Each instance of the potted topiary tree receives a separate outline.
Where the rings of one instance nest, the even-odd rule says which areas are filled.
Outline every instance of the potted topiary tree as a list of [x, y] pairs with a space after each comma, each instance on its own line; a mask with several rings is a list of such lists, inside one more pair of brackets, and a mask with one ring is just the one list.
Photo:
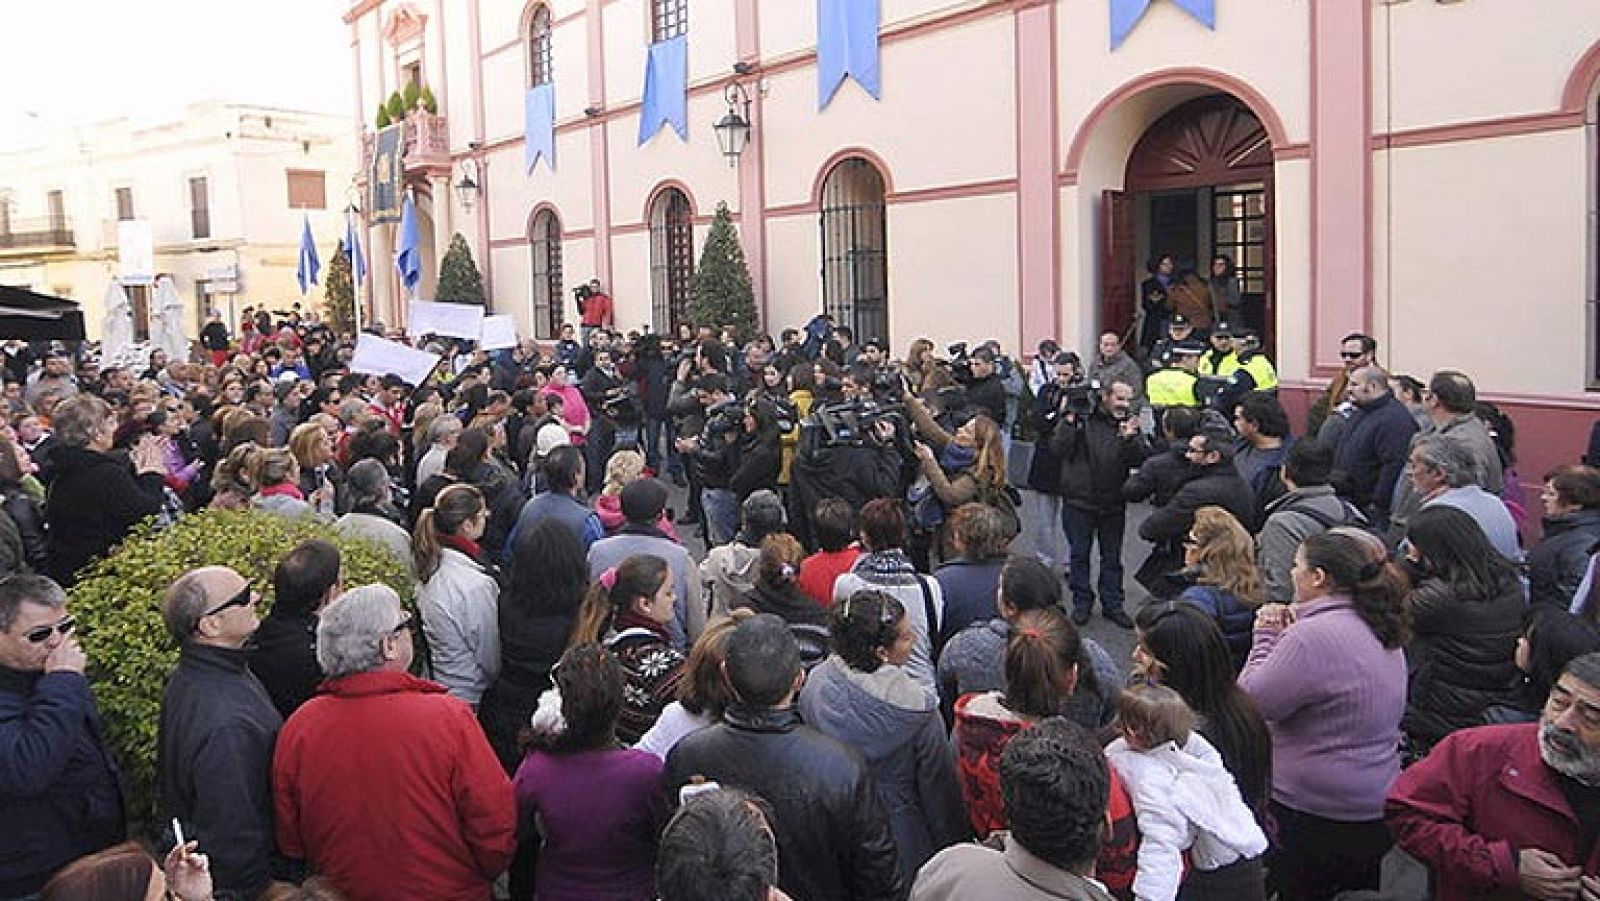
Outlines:
[[407, 112], [418, 108], [421, 92], [421, 86], [415, 81], [408, 81], [402, 90], [402, 98], [404, 103], [404, 107]]
[[341, 238], [324, 278], [323, 291], [329, 318], [337, 333], [353, 333], [355, 329], [355, 294], [350, 256]]
[[393, 124], [392, 119], [388, 112], [387, 105], [383, 103], [379, 103], [375, 120], [375, 127], [380, 130]]
[[407, 108], [404, 99], [399, 91], [394, 91], [387, 100], [387, 111], [392, 122], [398, 123], [404, 118]]
[[441, 301], [468, 304], [485, 305], [485, 294], [481, 274], [476, 266], [468, 242], [459, 232], [452, 236], [448, 249], [439, 266], [439, 278], [436, 290], [436, 300]]
[[429, 87], [425, 85], [421, 88], [419, 101], [420, 107], [433, 116], [438, 114], [438, 105], [435, 96]]
[[758, 324], [751, 277], [729, 209], [725, 203], [719, 203], [698, 266], [691, 281], [688, 311], [693, 324], [716, 327], [733, 326], [741, 343], [754, 335]]

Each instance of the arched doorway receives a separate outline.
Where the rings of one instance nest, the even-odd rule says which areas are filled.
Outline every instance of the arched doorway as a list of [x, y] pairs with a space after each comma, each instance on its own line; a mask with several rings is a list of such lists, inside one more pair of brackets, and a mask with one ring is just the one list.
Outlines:
[[688, 310], [694, 265], [693, 210], [687, 195], [677, 187], [667, 186], [655, 196], [649, 213], [652, 302], [652, 325], [658, 333], [673, 334], [680, 323], [689, 322]]
[[1254, 113], [1234, 96], [1217, 92], [1189, 100], [1170, 110], [1146, 129], [1129, 156], [1122, 191], [1105, 191], [1102, 320], [1106, 328], [1126, 333], [1134, 327], [1140, 282], [1147, 277], [1146, 264], [1163, 254], [1173, 255], [1180, 273], [1193, 272], [1209, 278], [1211, 259], [1220, 254], [1229, 256], [1237, 266], [1247, 325], [1259, 328], [1269, 347], [1274, 339], [1273, 146], [1267, 131]]
[[535, 339], [548, 340], [558, 337], [564, 320], [564, 307], [562, 241], [561, 223], [554, 210], [545, 207], [534, 216], [530, 231], [532, 313]]

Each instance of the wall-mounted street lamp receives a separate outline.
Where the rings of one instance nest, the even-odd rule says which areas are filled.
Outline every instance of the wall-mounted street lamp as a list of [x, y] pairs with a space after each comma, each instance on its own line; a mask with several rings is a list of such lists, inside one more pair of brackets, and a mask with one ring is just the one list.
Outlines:
[[749, 142], [753, 131], [750, 119], [751, 98], [743, 84], [735, 79], [727, 85], [724, 92], [727, 109], [724, 116], [714, 125], [721, 153], [728, 160], [730, 167], [736, 167], [742, 154]]
[[480, 142], [469, 142], [469, 148], [472, 152], [472, 156], [464, 157], [461, 161], [458, 179], [454, 186], [459, 201], [464, 209], [468, 211], [472, 210], [481, 190], [481, 173], [479, 167], [478, 155], [482, 146]]

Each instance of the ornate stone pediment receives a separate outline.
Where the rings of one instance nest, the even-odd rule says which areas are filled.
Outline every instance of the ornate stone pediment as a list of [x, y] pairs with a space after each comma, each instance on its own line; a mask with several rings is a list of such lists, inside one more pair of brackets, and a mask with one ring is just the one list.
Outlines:
[[397, 47], [411, 40], [421, 39], [428, 16], [421, 12], [413, 2], [402, 2], [389, 14], [383, 28], [383, 35], [390, 44]]

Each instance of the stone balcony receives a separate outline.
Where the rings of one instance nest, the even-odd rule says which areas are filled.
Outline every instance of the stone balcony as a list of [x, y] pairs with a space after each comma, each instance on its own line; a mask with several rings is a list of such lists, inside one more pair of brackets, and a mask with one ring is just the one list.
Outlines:
[[[436, 176], [448, 177], [451, 169], [448, 122], [447, 117], [432, 114], [420, 109], [407, 114], [402, 124], [404, 131], [402, 154], [402, 163], [405, 175], [409, 178], [423, 179]], [[362, 164], [359, 178], [363, 183], [370, 175], [376, 143], [376, 131], [365, 131], [362, 136]]]

